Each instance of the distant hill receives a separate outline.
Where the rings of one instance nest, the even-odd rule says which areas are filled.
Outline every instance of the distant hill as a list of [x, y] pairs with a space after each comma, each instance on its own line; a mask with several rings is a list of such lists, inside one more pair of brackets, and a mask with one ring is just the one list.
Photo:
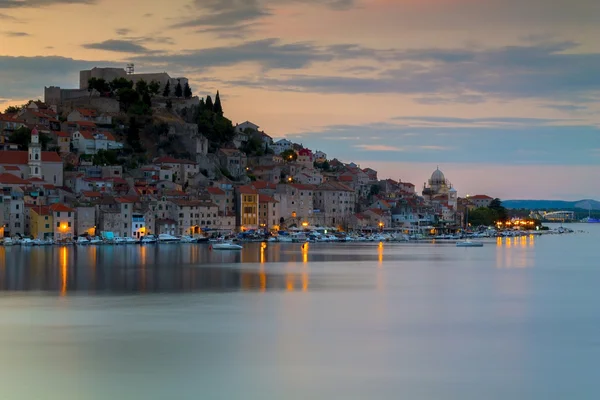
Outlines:
[[585, 199], [587, 200], [571, 201], [549, 200], [506, 200], [501, 202], [506, 208], [511, 209], [547, 210], [550, 209], [571, 210], [578, 209], [589, 210], [587, 209], [596, 210], [600, 210], [600, 202], [595, 200]]

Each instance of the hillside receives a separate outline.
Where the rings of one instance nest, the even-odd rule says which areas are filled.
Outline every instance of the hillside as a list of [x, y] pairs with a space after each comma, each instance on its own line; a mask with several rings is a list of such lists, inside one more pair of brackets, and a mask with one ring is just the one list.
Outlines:
[[600, 202], [593, 200], [585, 199], [587, 200], [572, 201], [550, 200], [506, 200], [501, 203], [508, 209], [518, 209], [541, 210], [573, 210], [578, 209], [589, 210], [587, 209], [596, 210], [600, 210]]

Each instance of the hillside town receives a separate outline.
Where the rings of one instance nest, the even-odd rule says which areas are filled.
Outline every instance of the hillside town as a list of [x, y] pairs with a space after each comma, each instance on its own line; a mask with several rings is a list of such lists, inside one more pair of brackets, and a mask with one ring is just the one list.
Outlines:
[[33, 100], [20, 107], [9, 107], [0, 117], [0, 186], [2, 193], [0, 212], [0, 236], [71, 241], [81, 236], [133, 238], [138, 240], [148, 235], [207, 236], [241, 232], [273, 235], [286, 230], [321, 228], [340, 231], [395, 231], [411, 234], [431, 231], [453, 233], [465, 226], [468, 210], [489, 206], [493, 199], [485, 195], [459, 197], [458, 192], [440, 169], [432, 165], [432, 175], [422, 187], [400, 179], [382, 179], [374, 169], [337, 159], [316, 148], [310, 148], [283, 138], [275, 140], [256, 123], [248, 121], [233, 124], [224, 117], [220, 96], [201, 98], [193, 96], [187, 78], [172, 78], [166, 73], [136, 74], [132, 64], [125, 68], [96, 68], [81, 72], [78, 89], [46, 87], [44, 101]]

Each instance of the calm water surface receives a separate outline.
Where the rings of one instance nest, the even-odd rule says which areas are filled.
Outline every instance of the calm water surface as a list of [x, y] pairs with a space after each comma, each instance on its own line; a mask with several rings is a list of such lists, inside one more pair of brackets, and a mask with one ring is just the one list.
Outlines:
[[246, 245], [242, 252], [210, 252], [206, 245], [183, 245], [47, 248], [0, 247], [0, 399], [390, 399], [599, 399], [600, 391], [600, 226], [577, 224], [570, 227], [587, 233], [488, 241], [483, 248], [457, 248], [452, 244], [310, 244], [306, 250], [295, 244]]

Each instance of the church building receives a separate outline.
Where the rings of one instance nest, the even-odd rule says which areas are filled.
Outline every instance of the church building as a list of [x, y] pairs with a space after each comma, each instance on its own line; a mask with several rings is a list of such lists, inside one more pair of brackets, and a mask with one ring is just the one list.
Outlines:
[[31, 133], [31, 141], [29, 145], [28, 151], [0, 151], [0, 172], [10, 173], [24, 180], [35, 178], [41, 179], [47, 183], [57, 186], [63, 186], [63, 162], [58, 153], [49, 151], [42, 151], [42, 146], [37, 129], [33, 129]]

